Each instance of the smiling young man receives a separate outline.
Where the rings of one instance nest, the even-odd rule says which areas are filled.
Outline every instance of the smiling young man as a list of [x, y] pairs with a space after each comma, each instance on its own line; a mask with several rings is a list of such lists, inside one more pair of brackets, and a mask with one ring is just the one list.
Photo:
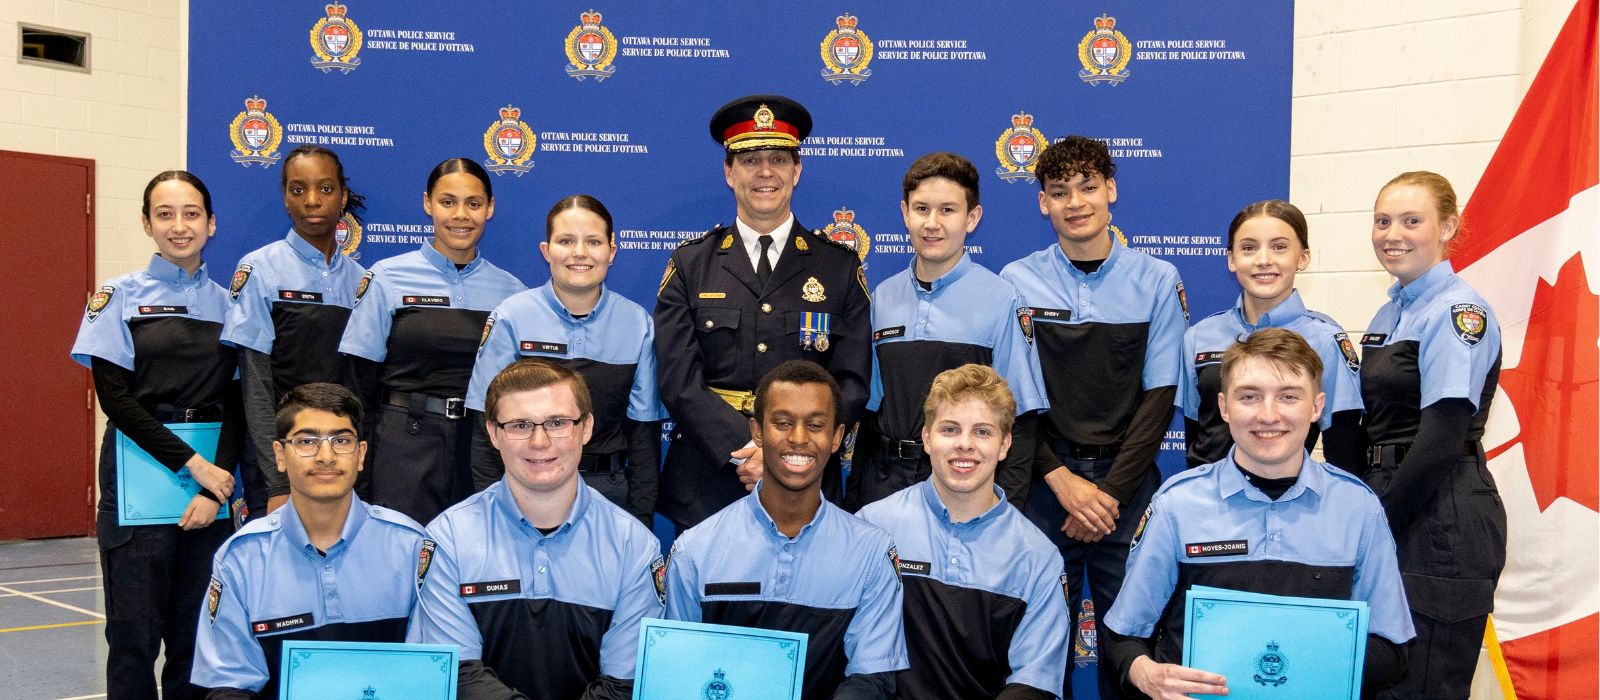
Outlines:
[[[736, 203], [736, 221], [684, 242], [672, 255], [661, 282], [654, 313], [660, 396], [676, 423], [661, 476], [658, 510], [681, 528], [690, 527], [743, 496], [761, 476], [761, 454], [746, 430], [756, 383], [767, 371], [788, 360], [809, 360], [826, 368], [841, 385], [840, 421], [853, 426], [866, 403], [872, 361], [868, 341], [871, 319], [866, 281], [856, 251], [801, 226], [791, 210], [792, 195], [801, 178], [800, 144], [811, 131], [812, 115], [796, 101], [779, 95], [750, 95], [723, 105], [710, 120], [711, 138], [724, 149], [724, 176]], [[831, 500], [840, 497], [841, 475], [838, 460], [831, 460], [821, 488]]]
[[1055, 546], [1007, 500], [1005, 491], [994, 482], [997, 466], [1015, 444], [1010, 432], [1017, 404], [1003, 379], [989, 366], [969, 364], [940, 373], [933, 381], [923, 406], [922, 445], [932, 461], [932, 477], [861, 509], [860, 517], [887, 530], [897, 545], [905, 592], [907, 643], [911, 667], [897, 676], [898, 697], [924, 699], [1001, 698], [1007, 700], [1050, 700], [1061, 689], [1069, 649], [1068, 618], [1061, 580], [1064, 564]]
[[[1103, 141], [1070, 135], [1048, 147], [1038, 159], [1039, 209], [1053, 227], [1057, 243], [1006, 266], [1000, 276], [1013, 284], [1026, 300], [1050, 407], [1040, 418], [1034, 478], [1025, 509], [1026, 515], [1058, 545], [1065, 559], [1070, 608], [1079, 612], [1085, 577], [1089, 581], [1094, 611], [1102, 615], [1110, 608], [1122, 581], [1133, 523], [1161, 481], [1155, 459], [1171, 418], [1181, 366], [1182, 337], [1187, 321], [1183, 287], [1174, 265], [1127, 247], [1111, 224], [1111, 205], [1118, 201], [1116, 167]], [[1118, 698], [1117, 684], [1100, 665], [1100, 697]], [[1071, 697], [1070, 668], [1062, 696]]]
[[1259, 330], [1226, 350], [1222, 359], [1219, 406], [1235, 444], [1226, 459], [1177, 474], [1164, 484], [1142, 517], [1132, 545], [1125, 582], [1115, 604], [1103, 620], [1109, 638], [1102, 661], [1132, 690], [1159, 698], [1180, 698], [1192, 693], [1226, 694], [1229, 678], [1181, 665], [1183, 597], [1195, 585], [1279, 595], [1359, 600], [1369, 604], [1370, 620], [1363, 681], [1369, 690], [1393, 683], [1405, 674], [1405, 644], [1415, 634], [1399, 572], [1394, 541], [1377, 497], [1354, 475], [1310, 458], [1303, 441], [1324, 408], [1321, 360], [1301, 335], [1282, 327]]
[[803, 699], [886, 699], [895, 693], [895, 672], [908, 667], [902, 623], [902, 591], [896, 568], [896, 551], [888, 534], [824, 500], [820, 491], [821, 472], [843, 439], [844, 426], [839, 417], [840, 388], [826, 370], [812, 362], [790, 360], [767, 372], [758, 386], [748, 434], [765, 455], [763, 477], [750, 494], [683, 533], [673, 546], [666, 576], [666, 617], [672, 619], [808, 633]]
[[282, 642], [292, 639], [402, 642], [435, 546], [417, 523], [398, 512], [363, 502], [352, 492], [367, 449], [360, 435], [363, 413], [359, 399], [345, 387], [320, 382], [295, 387], [282, 397], [275, 419], [277, 439], [273, 444], [277, 470], [286, 476], [290, 490], [287, 504], [270, 514], [251, 520], [215, 554], [212, 580], [198, 627], [192, 683], [210, 689], [208, 699], [277, 698]]
[[429, 525], [430, 536], [438, 543], [432, 574], [424, 583], [408, 641], [460, 646], [459, 692], [462, 699], [559, 698], [619, 700], [631, 697], [640, 619], [661, 615], [660, 543], [640, 521], [584, 483], [578, 474], [584, 444], [593, 434], [593, 407], [583, 376], [567, 367], [545, 359], [522, 359], [503, 369], [489, 385], [485, 399], [486, 428], [505, 465], [503, 479], [446, 511]]
[[1047, 407], [1037, 356], [1031, 351], [1034, 331], [1019, 293], [1007, 282], [972, 260], [963, 244], [982, 218], [976, 167], [955, 153], [937, 152], [922, 156], [911, 165], [903, 180], [901, 210], [915, 255], [910, 266], [877, 286], [872, 313], [874, 363], [868, 408], [871, 413], [857, 445], [845, 502], [852, 508], [871, 503], [928, 477], [931, 467], [923, 446], [923, 401], [936, 374], [969, 363], [993, 366], [1005, 377], [1017, 398], [1014, 444], [995, 478], [1018, 508], [1024, 504], [1031, 479], [1034, 441], [1034, 412]]

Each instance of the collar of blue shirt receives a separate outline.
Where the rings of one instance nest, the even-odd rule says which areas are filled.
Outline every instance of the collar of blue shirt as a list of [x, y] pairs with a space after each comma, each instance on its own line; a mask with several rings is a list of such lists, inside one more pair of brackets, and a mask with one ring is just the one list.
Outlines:
[[1283, 327], [1306, 314], [1306, 308], [1297, 290], [1293, 290], [1289, 296], [1272, 309], [1262, 314], [1257, 323], [1252, 325], [1245, 319], [1242, 293], [1238, 298], [1232, 311], [1238, 324], [1245, 329], [1257, 329], [1279, 327]]
[[603, 282], [600, 287], [600, 297], [593, 310], [580, 319], [573, 316], [555, 293], [551, 282], [547, 282], [538, 288], [538, 294], [558, 317], [570, 325], [576, 325], [600, 317], [608, 305], [609, 293]]
[[[791, 539], [780, 531], [775, 522], [765, 510], [759, 499], [759, 495], [764, 484], [764, 480], [758, 482], [745, 499], [752, 516], [772, 538], [787, 541]], [[801, 528], [800, 532], [792, 540], [798, 541], [804, 538], [822, 522], [831, 505], [824, 497], [811, 521]]]
[[[357, 534], [369, 517], [368, 506], [352, 492], [349, 510], [338, 541], [327, 549], [326, 556], [333, 557], [344, 551]], [[315, 554], [316, 550], [312, 544], [291, 499], [272, 515], [282, 518], [281, 530], [299, 550], [309, 554]]]
[[431, 243], [423, 243], [420, 248], [420, 252], [426, 260], [448, 279], [468, 276], [478, 268], [483, 261], [483, 257], [480, 253], [464, 267], [458, 270], [454, 262], [434, 248]]
[[1407, 285], [1403, 286], [1397, 282], [1390, 287], [1388, 294], [1391, 299], [1397, 299], [1404, 307], [1423, 297], [1433, 290], [1439, 288], [1443, 281], [1454, 275], [1454, 270], [1449, 260], [1444, 260], [1437, 263], [1421, 276]]
[[325, 267], [330, 269], [339, 265], [345, 257], [341, 251], [336, 251], [331, 261], [327, 260], [323, 253], [312, 245], [291, 228], [287, 234], [285, 239], [293, 252], [309, 264], [319, 267]]
[[960, 522], [952, 522], [950, 512], [941, 499], [931, 477], [913, 486], [921, 491], [924, 501], [940, 522], [953, 527], [975, 527], [994, 520], [1008, 505], [1004, 490], [995, 483], [992, 487], [998, 500], [991, 508], [974, 518]]
[[[1271, 498], [1250, 484], [1233, 459], [1238, 446], [1234, 446], [1224, 460], [1215, 464], [1220, 499], [1225, 500], [1242, 491], [1249, 500], [1267, 503], [1274, 502]], [[1299, 498], [1308, 490], [1314, 495], [1319, 497], [1326, 492], [1328, 476], [1321, 464], [1311, 459], [1308, 452], [1303, 452], [1301, 472], [1295, 484], [1288, 489], [1276, 502], [1287, 502]]]
[[207, 268], [204, 262], [197, 268], [195, 273], [191, 275], [187, 273], [180, 267], [164, 259], [158, 254], [152, 254], [151, 260], [146, 269], [146, 273], [154, 280], [180, 287], [197, 287], [206, 281], [207, 277], [206, 272]]
[[587, 508], [590, 496], [589, 489], [579, 476], [573, 475], [577, 482], [576, 493], [567, 517], [559, 527], [548, 535], [542, 533], [528, 521], [519, 508], [507, 482], [507, 475], [487, 489], [490, 498], [494, 499], [495, 506], [500, 514], [511, 522], [518, 523], [522, 532], [531, 537], [538, 539], [559, 537], [571, 531], [576, 523], [582, 518]]

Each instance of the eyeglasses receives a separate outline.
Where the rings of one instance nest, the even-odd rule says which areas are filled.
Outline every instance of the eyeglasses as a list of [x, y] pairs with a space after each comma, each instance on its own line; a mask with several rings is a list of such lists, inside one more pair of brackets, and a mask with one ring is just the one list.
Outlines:
[[584, 414], [575, 418], [563, 417], [554, 417], [543, 421], [515, 420], [495, 424], [504, 434], [508, 438], [514, 440], [528, 440], [532, 438], [537, 428], [542, 427], [548, 437], [555, 439], [571, 437], [574, 433], [576, 425], [584, 419]]
[[346, 433], [326, 436], [300, 436], [278, 440], [302, 457], [314, 457], [320, 452], [322, 442], [327, 442], [334, 454], [350, 454], [356, 451], [358, 440], [355, 435]]

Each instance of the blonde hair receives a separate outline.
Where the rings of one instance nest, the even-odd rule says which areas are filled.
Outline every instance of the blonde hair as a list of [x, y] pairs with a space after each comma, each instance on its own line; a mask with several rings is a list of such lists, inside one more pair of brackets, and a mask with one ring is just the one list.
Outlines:
[[939, 373], [934, 380], [923, 405], [925, 425], [934, 423], [936, 411], [939, 407], [969, 399], [977, 400], [998, 414], [997, 427], [1006, 434], [1010, 434], [1016, 413], [1016, 401], [1007, 384], [992, 367], [978, 364], [968, 364]]
[[1444, 254], [1447, 259], [1464, 238], [1465, 231], [1464, 224], [1460, 219], [1460, 212], [1456, 193], [1449, 181], [1441, 175], [1430, 171], [1407, 171], [1394, 177], [1380, 189], [1379, 198], [1389, 189], [1396, 186], [1415, 186], [1427, 192], [1433, 202], [1437, 215], [1441, 222], [1455, 216], [1458, 220], [1454, 236], [1446, 244]]

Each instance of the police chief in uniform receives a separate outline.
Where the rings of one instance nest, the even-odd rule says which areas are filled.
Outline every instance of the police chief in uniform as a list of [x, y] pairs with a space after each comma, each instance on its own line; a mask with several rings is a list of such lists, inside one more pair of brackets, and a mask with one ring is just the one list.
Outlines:
[[283, 642], [291, 640], [402, 642], [435, 548], [419, 524], [397, 511], [365, 503], [354, 495], [354, 485], [367, 449], [361, 434], [363, 407], [354, 393], [336, 384], [314, 383], [293, 388], [284, 395], [275, 418], [277, 440], [273, 443], [276, 469], [284, 474], [291, 490], [287, 503], [270, 514], [251, 520], [215, 554], [211, 581], [198, 626], [192, 682], [209, 690], [209, 700], [240, 700], [278, 697]]
[[[717, 111], [710, 123], [712, 138], [726, 149], [724, 172], [737, 204], [737, 218], [733, 226], [717, 227], [673, 252], [663, 277], [654, 312], [660, 395], [676, 424], [665, 461], [657, 510], [681, 527], [690, 527], [744, 495], [759, 477], [761, 452], [749, 438], [747, 420], [753, 409], [753, 389], [760, 376], [784, 361], [803, 359], [821, 364], [842, 387], [841, 422], [853, 426], [868, 399], [870, 304], [865, 279], [857, 253], [799, 225], [789, 207], [801, 173], [799, 146], [811, 129], [811, 116], [799, 103], [778, 95], [754, 95], [734, 100]], [[836, 455], [825, 473], [824, 492], [836, 499], [840, 481]]]
[[[1362, 681], [1368, 692], [1393, 683], [1405, 674], [1405, 645], [1414, 635], [1392, 536], [1377, 497], [1353, 474], [1310, 458], [1304, 439], [1324, 408], [1321, 359], [1301, 335], [1285, 328], [1265, 328], [1230, 347], [1222, 356], [1220, 410], [1236, 445], [1223, 460], [1184, 471], [1166, 481], [1143, 514], [1133, 540], [1125, 581], [1113, 607], [1103, 618], [1101, 662], [1126, 683], [1126, 690], [1161, 698], [1188, 698], [1191, 694], [1224, 695], [1253, 681], [1182, 666], [1184, 598], [1192, 585], [1275, 595], [1365, 601], [1370, 613]], [[1278, 651], [1292, 663], [1317, 664], [1307, 653], [1284, 647]], [[1256, 655], [1261, 649], [1237, 649], [1233, 653]]]

